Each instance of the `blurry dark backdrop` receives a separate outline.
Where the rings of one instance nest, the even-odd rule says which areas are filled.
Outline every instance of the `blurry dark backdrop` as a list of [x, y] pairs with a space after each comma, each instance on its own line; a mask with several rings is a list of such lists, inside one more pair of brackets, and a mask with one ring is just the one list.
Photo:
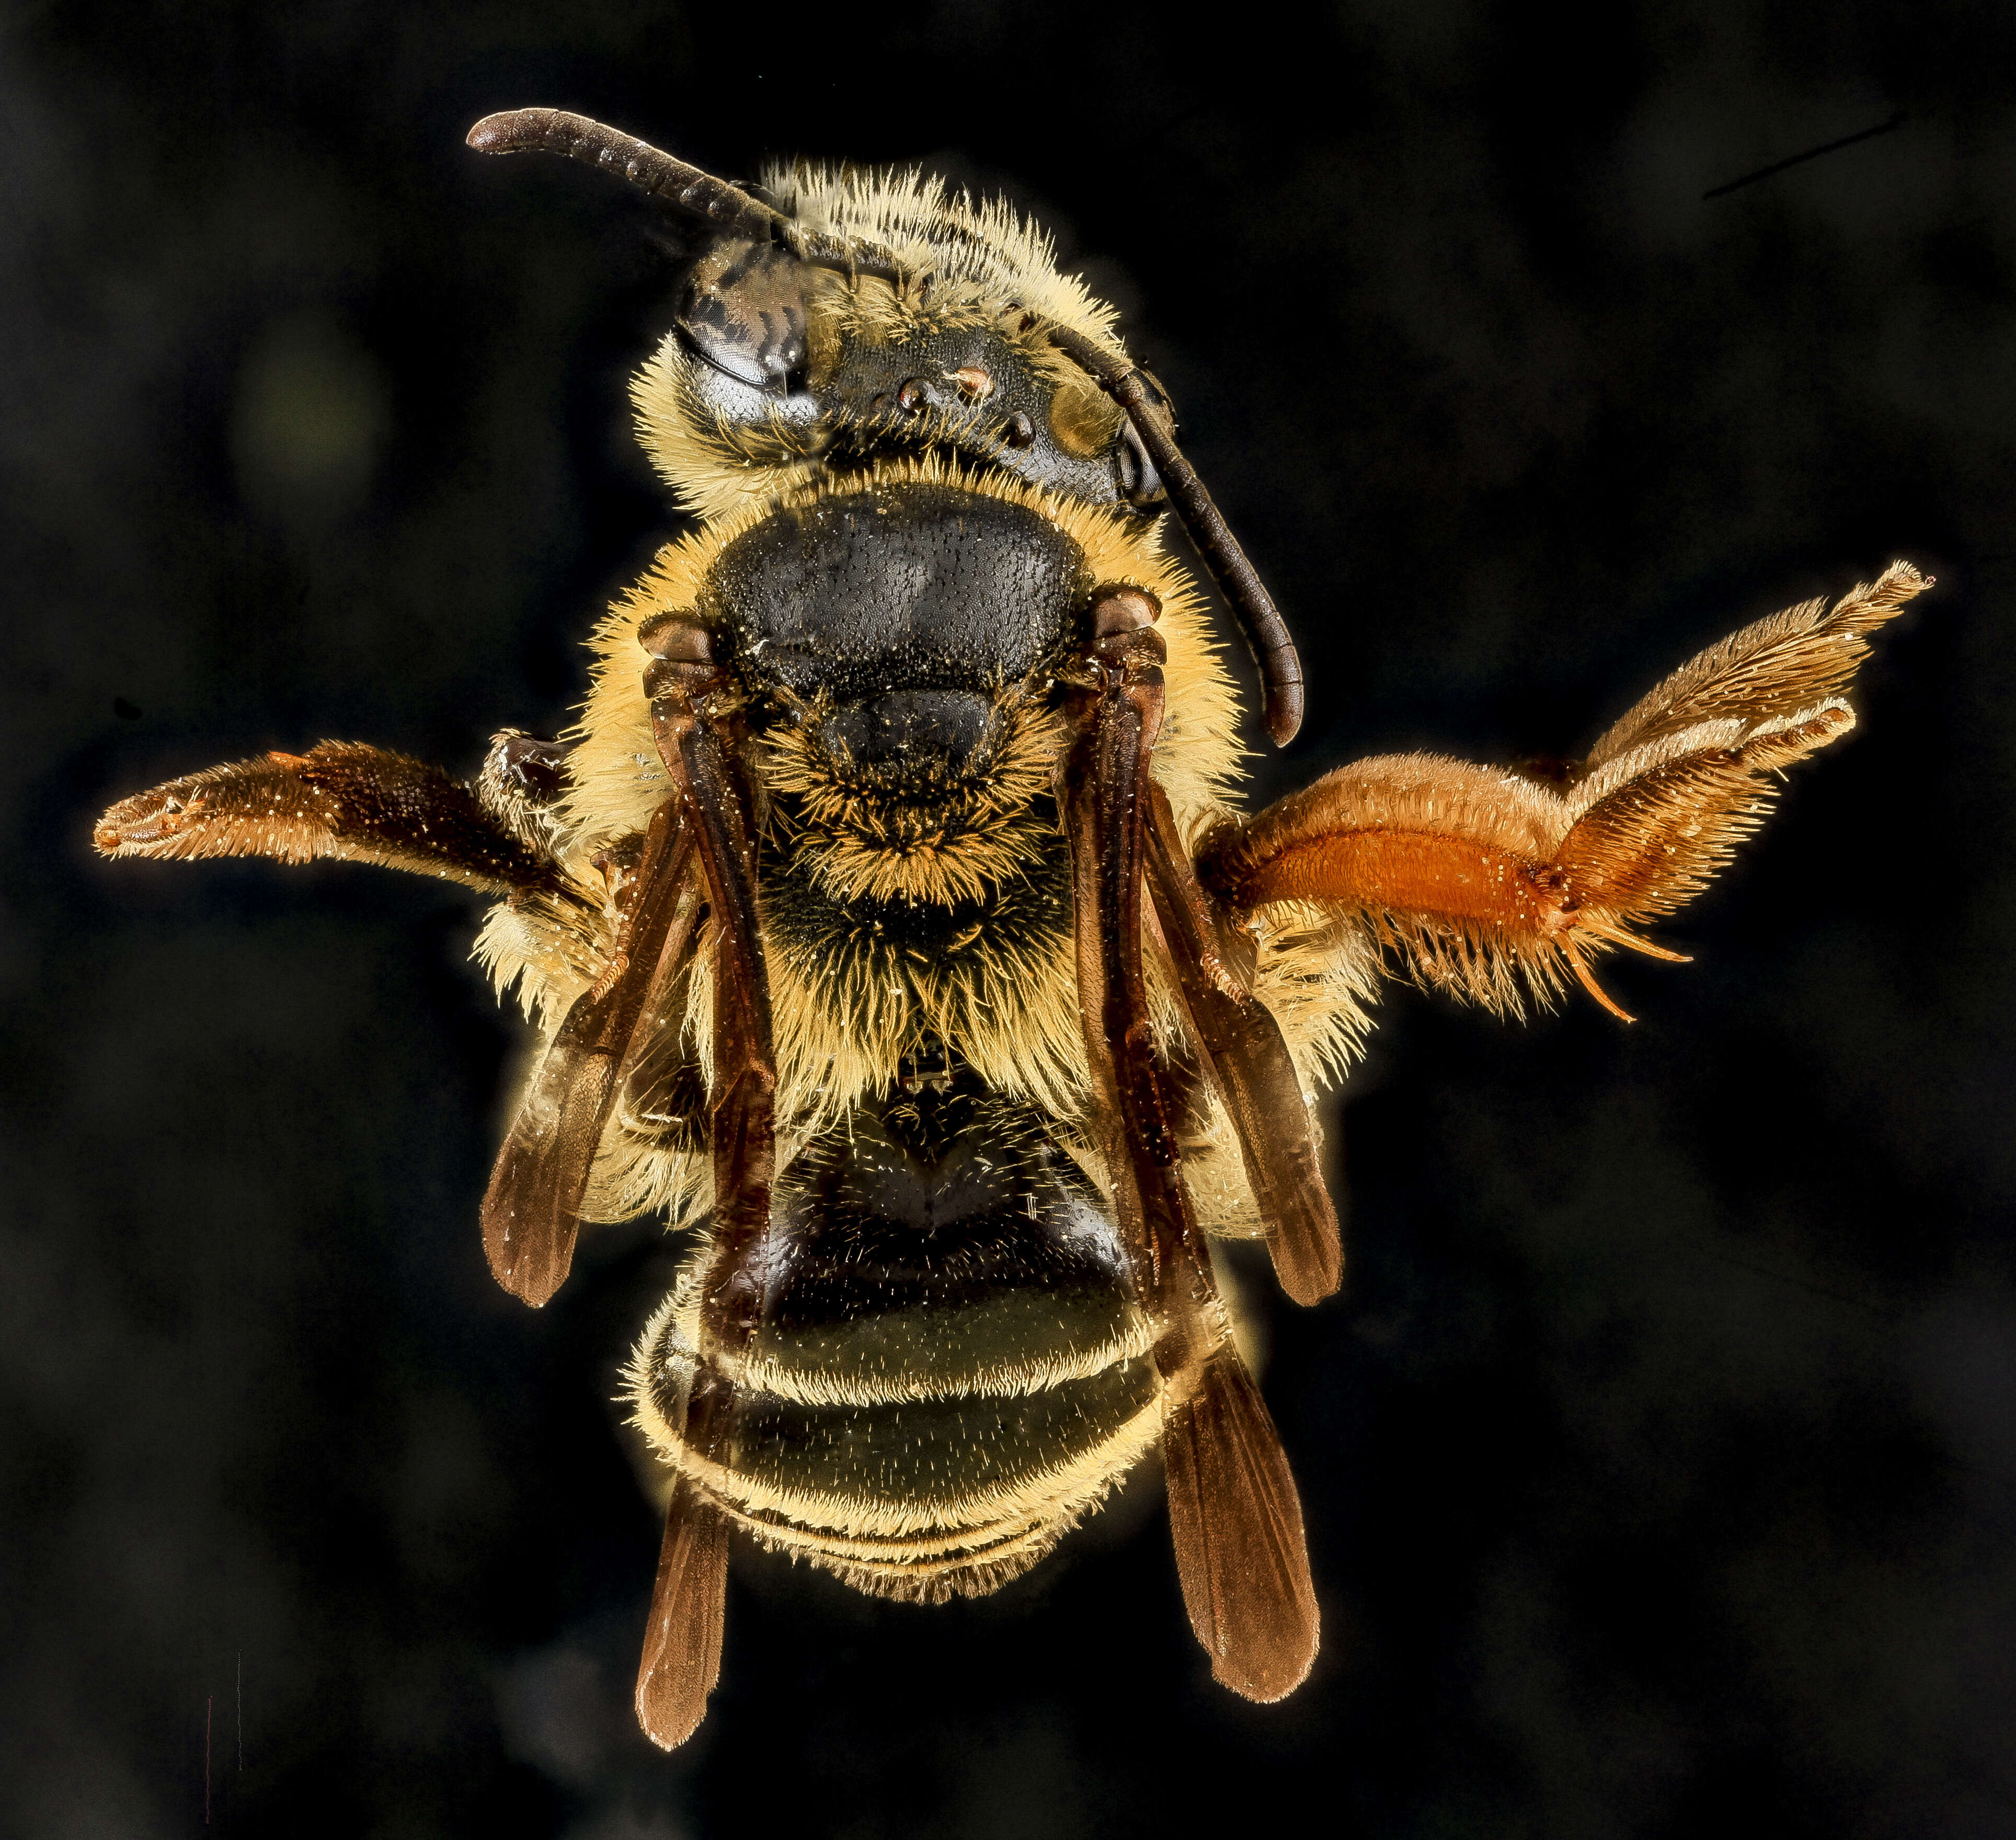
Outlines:
[[[898, 3], [816, 14], [621, 1], [16, 5], [0, 27], [0, 448], [5, 464], [0, 893], [0, 1827], [29, 1835], [283, 1835], [1135, 1836], [1261, 1822], [1376, 1836], [2006, 1835], [2016, 1824], [2016, 1331], [2011, 790], [2016, 775], [2016, 27], [2007, 7], [1960, 4], [1533, 6], [1385, 0], [1180, 26], [1152, 4]], [[1573, 753], [1666, 667], [1738, 623], [1910, 557], [1939, 574], [1863, 679], [1861, 731], [1802, 774], [1741, 868], [1665, 932], [1694, 965], [1615, 964], [1630, 1031], [1582, 1002], [1521, 1030], [1397, 990], [1340, 1116], [1352, 1268], [1340, 1300], [1268, 1311], [1266, 1388], [1301, 1482], [1327, 1634], [1314, 1678], [1272, 1709], [1216, 1690], [1186, 1628], [1152, 1484], [998, 1600], [935, 1612], [874, 1604], [757, 1554], [736, 1559], [722, 1684], [700, 1738], [668, 1760], [637, 1737], [626, 1703], [657, 1537], [604, 1402], [664, 1261], [649, 1227], [603, 1232], [553, 1306], [527, 1313], [485, 1275], [474, 1216], [520, 1048], [466, 955], [477, 904], [446, 886], [345, 867], [101, 864], [88, 829], [110, 799], [218, 759], [347, 736], [472, 768], [494, 728], [565, 723], [597, 610], [674, 524], [629, 436], [624, 379], [667, 325], [667, 275], [632, 199], [560, 162], [481, 160], [460, 143], [479, 114], [531, 102], [580, 108], [739, 176], [772, 153], [928, 162], [1039, 211], [1175, 392], [1197, 462], [1298, 631], [1315, 688], [1305, 739], [1257, 774], [1269, 793], [1365, 750]], [[1705, 203], [1706, 190], [1904, 111], [1895, 131]]]

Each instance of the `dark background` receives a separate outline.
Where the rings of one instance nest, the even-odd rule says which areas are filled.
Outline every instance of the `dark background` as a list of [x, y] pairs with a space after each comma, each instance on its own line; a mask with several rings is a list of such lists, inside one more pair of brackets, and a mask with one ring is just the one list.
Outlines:
[[[196, 1834], [286, 1835], [1132, 1836], [1255, 1822], [1382, 1836], [2005, 1835], [2016, 1820], [2016, 1263], [2011, 1239], [2016, 634], [2016, 22], [1985, 5], [1532, 7], [1358, 0], [1321, 17], [1233, 6], [1192, 25], [1155, 5], [898, 4], [799, 17], [765, 5], [16, 5], [0, 27], [0, 439], [5, 456], [0, 915], [0, 1826], [38, 1837]], [[1665, 669], [1738, 623], [1912, 557], [1942, 579], [1881, 641], [1855, 737], [1805, 771], [1739, 870], [1664, 932], [1695, 964], [1612, 963], [1629, 1031], [1583, 1001], [1521, 1030], [1398, 990], [1341, 1112], [1352, 1265], [1341, 1299], [1271, 1311], [1266, 1388], [1301, 1482], [1327, 1630], [1315, 1676], [1284, 1705], [1253, 1708], [1213, 1687], [1185, 1623], [1152, 1482], [999, 1599], [934, 1612], [873, 1603], [760, 1554], [736, 1558], [722, 1686], [698, 1739], [665, 1759], [633, 1730], [627, 1702], [657, 1536], [604, 1403], [665, 1262], [648, 1226], [603, 1232], [553, 1306], [524, 1312], [485, 1275], [474, 1214], [521, 1050], [466, 954], [478, 906], [452, 888], [341, 866], [102, 864], [87, 836], [110, 799], [212, 761], [335, 735], [385, 742], [467, 771], [505, 724], [552, 732], [585, 686], [578, 641], [673, 523], [629, 437], [624, 379], [667, 325], [667, 274], [632, 199], [560, 162], [480, 160], [460, 141], [479, 114], [531, 102], [581, 108], [738, 176], [772, 153], [930, 162], [1037, 209], [1174, 390], [1196, 460], [1299, 633], [1315, 688], [1305, 739], [1258, 774], [1269, 794], [1358, 753], [1431, 744], [1481, 759], [1577, 749]], [[1903, 110], [1896, 131], [1705, 203], [1705, 190]]]

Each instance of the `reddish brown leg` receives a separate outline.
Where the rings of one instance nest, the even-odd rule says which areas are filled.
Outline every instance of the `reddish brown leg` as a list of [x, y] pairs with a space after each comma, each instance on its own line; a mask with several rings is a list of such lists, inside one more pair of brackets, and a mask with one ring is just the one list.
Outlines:
[[1165, 793], [1150, 780], [1146, 840], [1147, 871], [1157, 915], [1175, 970], [1193, 1033], [1230, 1116], [1277, 1275], [1296, 1302], [1311, 1305], [1337, 1290], [1341, 1278], [1341, 1248], [1336, 1215], [1321, 1173], [1299, 1083], [1280, 1027], [1227, 962], [1220, 947], [1216, 918], [1194, 874]]
[[[714, 1085], [710, 1098], [715, 1188], [713, 1253], [702, 1302], [700, 1359], [684, 1428], [686, 1447], [719, 1461], [734, 1431], [734, 1391], [707, 1371], [711, 1356], [746, 1342], [758, 1326], [761, 1298], [747, 1270], [750, 1254], [769, 1222], [773, 1167], [776, 1069], [769, 997], [755, 901], [755, 811], [753, 791], [740, 755], [741, 728], [703, 627], [678, 619], [658, 621], [642, 636], [657, 660], [645, 677], [658, 749], [686, 813], [714, 918]], [[728, 1549], [726, 1518], [688, 1477], [679, 1477], [672, 1497], [635, 1701], [640, 1723], [653, 1741], [669, 1750], [697, 1727], [719, 1671]]]
[[768, 1224], [774, 1158], [773, 1100], [776, 1078], [770, 1001], [755, 900], [755, 815], [753, 790], [740, 753], [740, 724], [722, 694], [724, 676], [707, 659], [707, 636], [700, 627], [681, 622], [646, 631], [659, 660], [646, 676], [658, 749], [688, 814], [715, 919], [714, 1087], [710, 1100], [715, 1181], [714, 1231], [719, 1253], [736, 1265], [750, 1242]]
[[94, 828], [94, 843], [101, 853], [114, 857], [178, 858], [262, 855], [296, 864], [328, 857], [356, 861], [439, 876], [495, 893], [553, 892], [561, 886], [550, 860], [509, 829], [478, 796], [437, 767], [365, 744], [323, 741], [303, 756], [277, 752], [177, 779], [114, 804]]
[[1900, 562], [1830, 606], [1817, 600], [1755, 623], [1704, 651], [1667, 677], [1600, 739], [1587, 759], [1538, 778], [1425, 754], [1373, 757], [1339, 768], [1249, 819], [1226, 823], [1200, 854], [1197, 873], [1205, 887], [1235, 909], [1293, 901], [1354, 918], [1419, 980], [1516, 1014], [1528, 995], [1546, 1001], [1571, 978], [1623, 1021], [1632, 1019], [1597, 983], [1591, 962], [1612, 947], [1674, 961], [1683, 956], [1646, 940], [1639, 930], [1698, 894], [1765, 817], [1785, 768], [1848, 733], [1856, 717], [1843, 696], [1876, 631], [1931, 583]]
[[628, 888], [621, 948], [609, 976], [575, 1001], [539, 1066], [497, 1160], [481, 1209], [484, 1245], [493, 1273], [504, 1288], [535, 1307], [549, 1300], [567, 1275], [578, 1231], [581, 1202], [649, 994], [691, 955], [701, 900], [689, 871], [696, 848], [693, 829], [670, 798], [654, 814]]
[[1150, 758], [1161, 716], [1163, 643], [1149, 625], [1154, 606], [1136, 591], [1117, 589], [1096, 597], [1088, 673], [1068, 702], [1074, 739], [1060, 765], [1058, 796], [1072, 853], [1081, 1011], [1094, 1093], [1095, 1125], [1141, 1300], [1164, 1326], [1155, 1354], [1171, 1399], [1163, 1439], [1179, 1572], [1191, 1620], [1220, 1682], [1253, 1698], [1277, 1699], [1306, 1676], [1319, 1630], [1297, 1493], [1271, 1419], [1222, 1328], [1208, 1255], [1182, 1181], [1163, 1073], [1154, 1059], [1140, 948], [1141, 901]]
[[[1140, 1264], [1136, 1282], [1146, 1303], [1179, 1321], [1187, 1321], [1210, 1297], [1193, 1286], [1208, 1262], [1182, 1254], [1197, 1232], [1178, 1168], [1179, 1155], [1160, 1071], [1154, 1064], [1140, 950], [1143, 800], [1149, 757], [1161, 718], [1163, 641], [1146, 625], [1098, 634], [1090, 654], [1093, 685], [1074, 690], [1067, 707], [1075, 737], [1061, 763], [1058, 793], [1073, 861], [1079, 1000], [1098, 1113], [1099, 1147], [1109, 1169], [1123, 1237]], [[1120, 599], [1111, 595], [1096, 606], [1095, 618]]]

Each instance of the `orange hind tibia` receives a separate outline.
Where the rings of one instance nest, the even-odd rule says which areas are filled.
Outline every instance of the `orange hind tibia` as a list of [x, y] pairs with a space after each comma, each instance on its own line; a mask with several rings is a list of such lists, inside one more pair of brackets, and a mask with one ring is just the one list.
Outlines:
[[1901, 562], [1834, 604], [1813, 602], [1756, 623], [1708, 649], [1669, 676], [1600, 739], [1588, 757], [1550, 781], [1426, 753], [1374, 757], [1340, 768], [1244, 822], [1227, 822], [1207, 840], [1197, 868], [1204, 885], [1236, 909], [1295, 902], [1361, 918], [1414, 976], [1502, 1011], [1519, 1011], [1527, 994], [1549, 999], [1571, 977], [1616, 1015], [1630, 1019], [1596, 984], [1589, 961], [1612, 946], [1677, 960], [1637, 930], [1698, 893], [1768, 813], [1780, 770], [1848, 732], [1855, 714], [1840, 694], [1869, 650], [1865, 635], [1931, 584]]

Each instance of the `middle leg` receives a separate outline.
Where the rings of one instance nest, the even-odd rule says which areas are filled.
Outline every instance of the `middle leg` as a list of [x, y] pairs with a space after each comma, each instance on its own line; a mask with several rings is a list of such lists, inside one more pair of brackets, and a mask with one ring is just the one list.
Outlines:
[[[711, 1462], [722, 1463], [734, 1432], [737, 1407], [734, 1383], [710, 1368], [710, 1357], [743, 1355], [761, 1323], [761, 1292], [749, 1270], [750, 1256], [769, 1219], [774, 1165], [776, 1063], [769, 992], [755, 903], [754, 792], [742, 756], [742, 726], [704, 627], [668, 615], [639, 634], [655, 659], [645, 676], [657, 748], [689, 822], [712, 913], [714, 997], [711, 1127], [714, 1176], [714, 1247], [703, 1296], [697, 1357], [682, 1438], [686, 1447]], [[718, 1673], [728, 1548], [726, 1516], [687, 1475], [679, 1476], [671, 1497], [636, 1691], [637, 1716], [649, 1737], [668, 1750], [683, 1741], [699, 1724]]]
[[1254, 1699], [1277, 1700], [1299, 1685], [1313, 1662], [1319, 1629], [1298, 1499], [1276, 1432], [1252, 1379], [1229, 1342], [1206, 1246], [1183, 1184], [1165, 1079], [1154, 1058], [1141, 956], [1142, 902], [1150, 755], [1161, 717], [1163, 645], [1147, 596], [1123, 588], [1095, 597], [1093, 641], [1067, 707], [1071, 739], [1060, 764], [1058, 796], [1071, 849], [1081, 1015], [1093, 1085], [1093, 1124], [1139, 1299], [1162, 1328], [1154, 1354], [1167, 1389], [1163, 1446], [1177, 1566], [1191, 1621], [1219, 1681]]

